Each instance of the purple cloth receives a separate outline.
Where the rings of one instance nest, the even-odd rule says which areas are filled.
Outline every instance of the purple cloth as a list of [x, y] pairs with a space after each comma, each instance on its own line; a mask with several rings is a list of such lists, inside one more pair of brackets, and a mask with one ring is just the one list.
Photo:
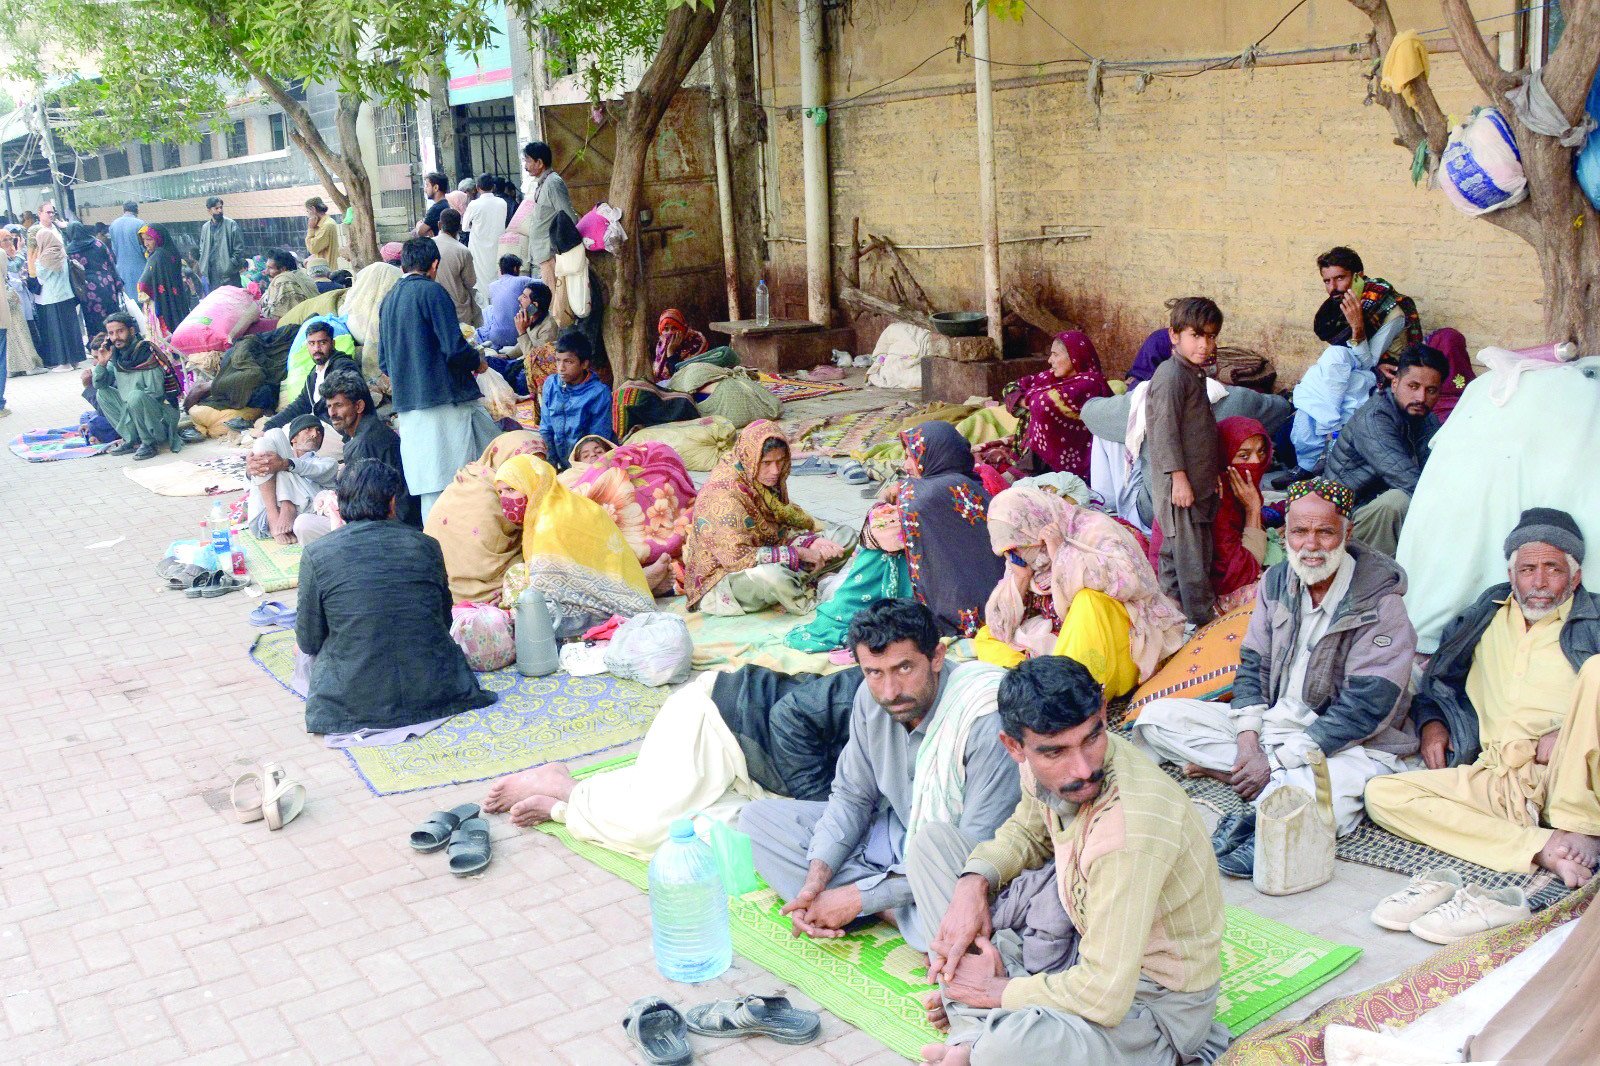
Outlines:
[[1150, 380], [1158, 366], [1172, 356], [1172, 346], [1169, 331], [1164, 327], [1151, 333], [1141, 345], [1127, 376], [1128, 380], [1134, 384]]
[[517, 275], [502, 275], [489, 286], [488, 293], [490, 304], [487, 312], [485, 324], [478, 331], [478, 340], [497, 350], [513, 345], [517, 342], [515, 319], [519, 306], [520, 295], [526, 288], [539, 283], [535, 278]]

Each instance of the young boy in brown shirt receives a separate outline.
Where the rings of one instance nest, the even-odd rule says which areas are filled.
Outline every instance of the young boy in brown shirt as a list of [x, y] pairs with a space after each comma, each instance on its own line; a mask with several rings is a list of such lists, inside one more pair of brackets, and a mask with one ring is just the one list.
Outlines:
[[1189, 622], [1202, 626], [1214, 618], [1215, 598], [1210, 579], [1213, 549], [1212, 525], [1218, 506], [1221, 468], [1217, 425], [1207, 393], [1207, 375], [1216, 365], [1217, 340], [1224, 318], [1215, 301], [1194, 295], [1169, 301], [1169, 331], [1174, 357], [1161, 364], [1152, 377], [1146, 401], [1148, 454], [1156, 521], [1162, 533], [1159, 574], [1164, 593], [1179, 602]]

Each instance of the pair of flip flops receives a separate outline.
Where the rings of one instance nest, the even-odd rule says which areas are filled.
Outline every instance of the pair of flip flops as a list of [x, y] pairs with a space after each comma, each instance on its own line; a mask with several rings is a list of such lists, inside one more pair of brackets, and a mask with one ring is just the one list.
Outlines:
[[236, 778], [230, 791], [230, 801], [240, 822], [245, 824], [264, 820], [269, 830], [279, 830], [292, 821], [303, 811], [307, 795], [305, 787], [291, 777], [286, 769], [274, 762], [267, 761]]
[[260, 627], [278, 626], [284, 628], [294, 628], [296, 621], [296, 608], [288, 606], [281, 601], [271, 600], [258, 605], [250, 612], [248, 619], [251, 624]]
[[457, 876], [466, 876], [480, 872], [489, 864], [491, 857], [490, 829], [487, 821], [480, 817], [479, 804], [467, 803], [445, 811], [434, 812], [410, 834], [410, 846], [421, 854], [446, 850], [450, 871]]
[[622, 1024], [630, 1040], [652, 1066], [683, 1066], [694, 1058], [687, 1039], [689, 1033], [712, 1038], [733, 1038], [751, 1035], [765, 1036], [788, 1045], [808, 1044], [820, 1034], [821, 1022], [818, 1013], [793, 1007], [785, 996], [746, 995], [738, 999], [716, 1001], [691, 1007], [685, 1015], [660, 997], [644, 997], [631, 1004]]
[[183, 591], [187, 598], [213, 598], [245, 588], [248, 583], [235, 577], [230, 573], [220, 569], [207, 572], [202, 576], [196, 579]]

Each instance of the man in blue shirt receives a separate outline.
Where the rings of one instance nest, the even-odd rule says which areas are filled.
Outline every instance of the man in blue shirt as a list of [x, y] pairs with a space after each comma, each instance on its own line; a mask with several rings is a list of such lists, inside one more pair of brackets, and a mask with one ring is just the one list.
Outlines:
[[569, 466], [570, 453], [582, 437], [593, 435], [612, 440], [612, 400], [609, 387], [592, 372], [592, 344], [579, 330], [569, 329], [561, 334], [556, 343], [556, 372], [545, 379], [540, 396], [540, 431], [546, 444], [549, 459], [559, 470]]
[[399, 434], [405, 479], [412, 494], [419, 497], [424, 521], [436, 499], [461, 467], [478, 457], [501, 431], [479, 401], [482, 395], [473, 377], [485, 367], [481, 357], [463, 338], [453, 299], [434, 278], [439, 266], [439, 249], [431, 238], [414, 238], [404, 243], [400, 265], [404, 275], [383, 299], [379, 315], [380, 368], [389, 378]]
[[136, 294], [136, 287], [145, 267], [145, 254], [138, 232], [145, 224], [138, 216], [138, 204], [131, 201], [123, 203], [123, 214], [108, 225], [113, 256], [125, 293], [131, 296]]

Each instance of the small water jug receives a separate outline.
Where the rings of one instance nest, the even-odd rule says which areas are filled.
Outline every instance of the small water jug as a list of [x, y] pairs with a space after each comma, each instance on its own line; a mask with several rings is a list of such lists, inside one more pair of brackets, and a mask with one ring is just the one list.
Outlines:
[[1260, 802], [1257, 809], [1253, 882], [1258, 890], [1268, 895], [1289, 895], [1316, 888], [1332, 879], [1335, 858], [1336, 826], [1332, 806], [1331, 786], [1324, 753], [1314, 748], [1305, 758], [1315, 777], [1317, 794], [1314, 798], [1295, 786], [1282, 786]]
[[667, 979], [690, 984], [712, 980], [726, 971], [731, 962], [731, 936], [727, 896], [712, 848], [698, 838], [691, 819], [673, 819], [668, 840], [657, 850], [649, 866], [649, 896], [653, 950], [659, 972]]
[[555, 672], [560, 666], [559, 650], [555, 636], [553, 622], [543, 595], [533, 588], [525, 590], [515, 605], [515, 631], [516, 665], [518, 672], [525, 676], [545, 676]]

